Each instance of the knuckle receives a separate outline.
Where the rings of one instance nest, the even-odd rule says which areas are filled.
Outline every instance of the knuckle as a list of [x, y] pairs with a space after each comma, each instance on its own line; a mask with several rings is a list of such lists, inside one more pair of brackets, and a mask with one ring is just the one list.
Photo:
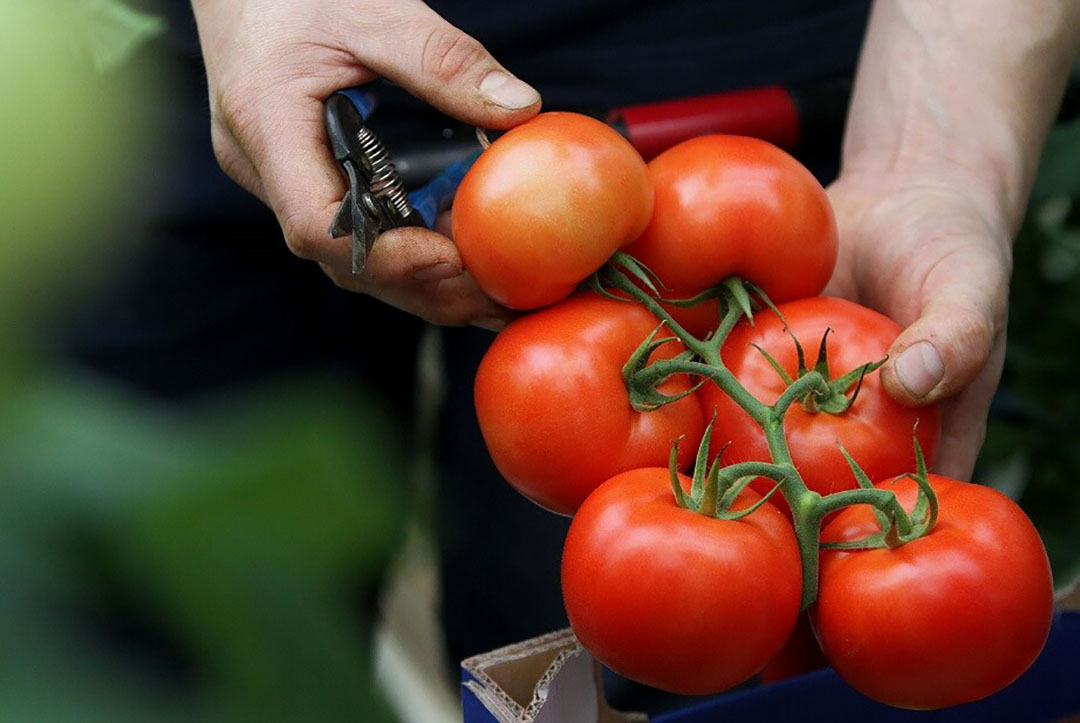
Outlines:
[[335, 267], [325, 263], [320, 263], [320, 266], [325, 274], [332, 282], [337, 287], [343, 290], [354, 292], [359, 290], [360, 282], [351, 273], [345, 272]]
[[477, 40], [453, 27], [435, 27], [428, 32], [424, 42], [421, 57], [421, 72], [443, 83], [449, 83], [459, 80], [473, 67], [485, 61], [488, 56], [487, 52]]
[[959, 320], [957, 335], [962, 347], [978, 353], [982, 359], [989, 356], [995, 338], [994, 325], [988, 317], [981, 313], [971, 312], [963, 315]]
[[225, 128], [214, 121], [211, 130], [211, 143], [214, 156], [219, 166], [226, 175], [239, 182], [243, 167], [243, 157], [235, 141]]
[[258, 139], [257, 129], [259, 125], [256, 110], [257, 105], [251, 100], [253, 94], [243, 87], [228, 86], [219, 89], [214, 98], [211, 111], [212, 127], [220, 129], [221, 133], [235, 140], [241, 147], [250, 150]]
[[279, 215], [279, 222], [283, 232], [286, 244], [291, 253], [302, 259], [310, 260], [315, 258], [317, 245], [309, 231], [306, 214], [289, 204], [285, 204]]

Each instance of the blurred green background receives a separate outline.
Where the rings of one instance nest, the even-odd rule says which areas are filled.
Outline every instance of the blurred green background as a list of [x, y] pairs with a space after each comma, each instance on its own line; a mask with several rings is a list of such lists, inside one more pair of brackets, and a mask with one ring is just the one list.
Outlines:
[[194, 405], [163, 407], [66, 368], [50, 350], [50, 332], [98, 286], [108, 282], [109, 267], [126, 252], [113, 242], [125, 216], [140, 200], [129, 195], [142, 172], [168, 172], [159, 149], [169, 141], [140, 133], [146, 85], [172, 82], [159, 67], [124, 63], [126, 52], [160, 30], [155, 21], [102, 2], [0, 0], [0, 169], [0, 508], [0, 721], [314, 721], [391, 719], [374, 686], [370, 651], [376, 594], [389, 557], [399, 546], [407, 494], [402, 435], [361, 393], [332, 378], [277, 378]]
[[[157, 32], [144, 17], [114, 17], [87, 41], [86, 20], [66, 2], [2, 0], [0, 6], [0, 94], [8, 108], [0, 116], [2, 235], [0, 239], [0, 636], [0, 721], [345, 720], [390, 718], [373, 683], [370, 653], [375, 596], [388, 558], [399, 546], [410, 497], [402, 430], [387, 426], [377, 404], [332, 378], [280, 377], [195, 405], [162, 407], [66, 368], [50, 350], [49, 330], [108, 277], [109, 261], [125, 252], [110, 242], [110, 229], [138, 199], [122, 196], [134, 175], [152, 164], [156, 146], [139, 132], [139, 88], [170, 79], [151, 66], [124, 73], [105, 72], [123, 61], [112, 33], [134, 40]], [[1080, 572], [1080, 379], [1073, 356], [1080, 331], [1080, 134], [1079, 123], [1055, 129], [1017, 249], [1007, 365], [978, 476], [1019, 499], [1044, 535], [1059, 584]]]

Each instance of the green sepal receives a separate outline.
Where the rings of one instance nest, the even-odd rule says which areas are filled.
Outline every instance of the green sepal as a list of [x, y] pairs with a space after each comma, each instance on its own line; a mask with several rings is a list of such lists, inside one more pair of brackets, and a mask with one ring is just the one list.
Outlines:
[[775, 313], [784, 325], [787, 326], [787, 322], [784, 316], [777, 306], [765, 292], [762, 288], [750, 281], [744, 281], [745, 287], [755, 296], [768, 308]]
[[722, 494], [720, 482], [720, 465], [714, 464], [708, 473], [705, 487], [701, 495], [700, 499], [696, 500], [697, 507], [697, 511], [701, 514], [711, 517], [716, 517], [719, 509], [719, 501]]
[[617, 251], [611, 258], [611, 263], [621, 267], [639, 282], [657, 298], [662, 296], [659, 288], [667, 289], [657, 274], [644, 264], [625, 252]]
[[684, 391], [674, 394], [664, 394], [654, 389], [631, 397], [631, 405], [637, 411], [645, 413], [654, 411], [664, 406], [678, 401], [697, 392], [706, 380], [702, 380]]
[[936, 523], [938, 515], [938, 502], [936, 494], [929, 483], [927, 467], [922, 449], [917, 436], [917, 422], [913, 434], [913, 442], [916, 460], [916, 473], [904, 475], [915, 481], [919, 487], [919, 494], [911, 515], [913, 522], [913, 530], [909, 540], [917, 538], [928, 533]]
[[888, 547], [885, 541], [885, 533], [879, 532], [868, 536], [859, 540], [838, 542], [821, 543], [819, 548], [829, 550], [861, 550], [882, 549]]
[[614, 294], [607, 289], [604, 285], [601, 277], [606, 269], [602, 268], [590, 276], [588, 280], [588, 285], [591, 290], [599, 295], [613, 300], [625, 302], [634, 301], [631, 298]]
[[829, 388], [831, 392], [828, 397], [821, 399], [816, 399], [813, 407], [815, 411], [837, 415], [846, 413], [853, 406], [861, 389], [865, 375], [865, 370], [868, 365], [859, 368], [860, 373], [857, 379], [855, 390], [850, 397], [841, 392], [830, 383]]
[[787, 385], [793, 384], [794, 380], [769, 352], [759, 345], [755, 343], [750, 344], [761, 353], [770, 365]]
[[750, 484], [757, 477], [753, 475], [750, 475], [731, 480], [728, 484], [724, 485], [724, 491], [718, 503], [718, 512], [722, 514], [730, 511], [730, 507], [734, 504], [738, 497]]
[[[838, 447], [848, 464], [856, 480], [859, 487], [865, 489], [872, 489], [875, 487], [873, 483], [865, 472], [858, 464], [842, 443], [837, 442]], [[891, 522], [886, 514], [875, 507], [872, 508], [875, 518], [882, 531], [882, 537], [891, 526]]]
[[709, 471], [708, 456], [710, 443], [713, 430], [717, 415], [715, 409], [712, 418], [707, 426], [699, 443], [694, 466], [692, 480], [691, 497], [697, 499], [703, 489], [706, 477]]
[[890, 358], [887, 356], [879, 360], [861, 365], [856, 367], [840, 377], [830, 382], [831, 386], [840, 393], [845, 394], [866, 375], [878, 369]]
[[677, 505], [682, 508], [693, 509], [689, 504], [680, 482], [678, 467], [678, 449], [679, 443], [683, 437], [680, 437], [673, 442], [671, 450], [669, 454], [669, 469], [670, 481]]
[[742, 279], [738, 277], [731, 277], [723, 281], [723, 285], [728, 291], [732, 299], [743, 314], [748, 319], [751, 326], [753, 326], [753, 307], [751, 298]]
[[[782, 487], [782, 482], [777, 482], [772, 489], [751, 506], [745, 509], [734, 512], [726, 510], [722, 513], [720, 518], [731, 521], [735, 521], [743, 518], [751, 514], [767, 503], [772, 496]], [[740, 494], [745, 487], [744, 486], [739, 489]], [[755, 478], [751, 477], [751, 481]]]
[[832, 331], [831, 327], [827, 327], [824, 333], [818, 349], [818, 353], [813, 370], [821, 374], [826, 380], [830, 379], [830, 375], [827, 354], [827, 340], [829, 335]]
[[721, 287], [711, 287], [687, 299], [680, 299], [664, 298], [658, 299], [664, 303], [681, 308], [688, 308], [696, 306], [707, 301], [722, 297], [724, 293]]
[[785, 325], [784, 330], [792, 339], [796, 348], [798, 365], [797, 378], [800, 378], [806, 375], [809, 371], [806, 365], [804, 349], [799, 341], [787, 325]]
[[635, 374], [646, 367], [653, 352], [662, 346], [672, 341], [677, 341], [676, 337], [667, 337], [657, 340], [656, 338], [660, 331], [666, 326], [666, 322], [661, 321], [637, 347], [623, 366], [622, 373], [625, 384], [629, 385]]

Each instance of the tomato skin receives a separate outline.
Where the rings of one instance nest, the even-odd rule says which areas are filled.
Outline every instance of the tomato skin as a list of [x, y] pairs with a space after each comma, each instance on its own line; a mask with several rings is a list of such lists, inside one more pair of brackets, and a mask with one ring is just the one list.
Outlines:
[[[648, 685], [683, 694], [712, 694], [729, 688], [753, 676], [784, 644], [800, 610], [801, 570], [794, 532], [782, 514], [769, 503], [740, 521], [720, 521], [676, 506], [666, 468], [649, 468], [622, 473], [603, 484], [582, 504], [568, 532], [562, 559], [562, 586], [567, 615], [578, 638], [592, 655], [618, 673]], [[735, 507], [745, 508], [760, 497], [747, 489]], [[691, 481], [682, 476], [685, 488]]]
[[605, 123], [584, 115], [559, 112], [541, 114], [507, 132], [482, 153], [463, 180], [455, 196], [452, 212], [453, 237], [466, 267], [483, 291], [500, 304], [516, 309], [535, 309], [566, 297], [617, 250], [639, 236], [652, 211], [652, 193], [644, 162], [631, 144]]
[[[906, 408], [889, 397], [882, 384], [878, 370], [865, 376], [855, 404], [844, 414], [808, 413], [799, 402], [791, 406], [784, 420], [786, 437], [794, 464], [811, 490], [824, 494], [856, 487], [857, 483], [836, 442], [841, 442], [874, 483], [916, 470], [912, 434], [918, 421], [918, 438], [929, 465], [933, 460], [940, 435], [940, 410], [936, 407]], [[829, 327], [828, 354], [831, 375], [835, 378], [860, 365], [883, 358], [902, 328], [885, 316], [847, 300], [825, 297], [813, 297], [778, 305], [790, 329], [804, 347], [807, 365], [814, 365], [821, 337]], [[787, 386], [753, 343], [768, 351], [793, 378], [798, 368], [794, 343], [776, 314], [770, 311], [756, 314], [753, 327], [742, 321], [726, 340], [721, 355], [730, 370], [755, 397], [768, 404], [774, 403]], [[708, 383], [699, 391], [707, 417], [717, 410], [717, 421], [711, 444], [714, 454], [729, 442], [724, 461], [770, 460], [764, 431], [714, 384]], [[755, 480], [754, 487], [764, 493], [774, 485], [766, 480]]]
[[808, 615], [800, 614], [792, 633], [781, 649], [765, 666], [760, 672], [760, 681], [765, 685], [826, 667], [828, 663], [820, 649], [811, 626]]
[[[498, 470], [518, 491], [549, 510], [571, 515], [591, 491], [611, 476], [630, 469], [666, 464], [673, 441], [683, 435], [687, 437], [680, 446], [680, 465], [689, 463], [705, 426], [699, 403], [693, 394], [650, 413], [638, 413], [630, 405], [621, 370], [633, 351], [655, 329], [658, 320], [640, 305], [584, 293], [514, 321], [498, 335], [479, 366], [474, 387], [475, 406], [485, 442]], [[690, 388], [687, 378], [673, 378], [660, 387], [661, 392], [672, 395]], [[654, 352], [653, 359], [674, 356], [685, 348], [673, 341]]]
[[838, 241], [835, 219], [826, 192], [810, 172], [786, 152], [762, 140], [740, 136], [712, 135], [690, 139], [660, 154], [648, 164], [648, 173], [655, 195], [653, 214], [642, 236], [625, 250], [656, 272], [671, 292], [668, 298], [688, 298], [732, 275], [739, 275], [759, 285], [777, 303], [820, 294], [831, 277], [836, 262]]
[[[893, 706], [916, 709], [935, 709], [977, 700], [997, 692], [1018, 678], [1038, 656], [1049, 633], [1053, 609], [1052, 575], [1043, 544], [1031, 521], [1011, 499], [988, 487], [930, 475], [940, 505], [938, 522], [928, 535], [894, 549], [822, 552], [819, 596], [811, 618], [827, 659], [846, 681], [865, 695]], [[833, 542], [859, 539], [878, 530], [869, 507], [859, 506], [843, 510], [823, 531], [822, 541]], [[906, 510], [913, 508], [917, 485], [908, 478], [877, 485], [895, 492]]]

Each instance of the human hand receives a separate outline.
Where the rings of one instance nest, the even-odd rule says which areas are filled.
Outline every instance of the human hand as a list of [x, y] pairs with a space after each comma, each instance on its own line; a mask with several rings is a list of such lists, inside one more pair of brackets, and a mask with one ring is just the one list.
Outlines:
[[828, 292], [851, 298], [887, 314], [906, 327], [890, 350], [890, 361], [880, 370], [887, 392], [904, 405], [944, 402], [943, 437], [935, 467], [941, 474], [968, 480], [984, 436], [988, 408], [1003, 367], [1012, 238], [1021, 223], [1043, 142], [1057, 110], [1068, 73], [1080, 47], [1080, 5], [1070, 0], [1049, 0], [1043, 3], [1002, 0], [991, 15], [977, 0], [904, 0], [873, 4], [846, 125], [841, 176], [829, 189], [840, 229], [840, 260]]
[[496, 329], [511, 313], [484, 295], [465, 271], [458, 251], [446, 234], [418, 228], [395, 229], [382, 235], [370, 254], [363, 275], [352, 276], [349, 240], [329, 238], [328, 229], [346, 189], [329, 149], [323, 125], [323, 103], [335, 90], [367, 83], [382, 75], [440, 110], [467, 123], [494, 129], [509, 128], [538, 113], [541, 98], [534, 89], [511, 75], [476, 41], [445, 21], [419, 0], [366, 0], [327, 2], [316, 0], [193, 0], [210, 90], [211, 136], [220, 167], [234, 180], [262, 200], [277, 214], [288, 247], [299, 257], [316, 261], [340, 287], [371, 295], [434, 323], [452, 325], [475, 323]]
[[914, 174], [857, 172], [842, 175], [828, 190], [837, 215], [840, 237], [838, 266], [826, 293], [852, 299], [888, 315], [906, 328], [889, 350], [889, 360], [881, 370], [883, 383], [890, 396], [908, 407], [943, 402], [942, 437], [935, 469], [943, 475], [969, 480], [985, 434], [988, 409], [1004, 363], [1009, 278], [1011, 271], [1011, 240], [1006, 221], [989, 200], [980, 197], [963, 171], [942, 168], [929, 159], [917, 178]]

